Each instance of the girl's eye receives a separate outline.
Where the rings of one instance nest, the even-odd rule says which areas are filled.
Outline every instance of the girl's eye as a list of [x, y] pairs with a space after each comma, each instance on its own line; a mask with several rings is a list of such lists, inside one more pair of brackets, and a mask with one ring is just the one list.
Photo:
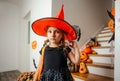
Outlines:
[[57, 30], [54, 32], [59, 33], [61, 33]]
[[50, 30], [46, 32], [50, 33], [53, 31]]

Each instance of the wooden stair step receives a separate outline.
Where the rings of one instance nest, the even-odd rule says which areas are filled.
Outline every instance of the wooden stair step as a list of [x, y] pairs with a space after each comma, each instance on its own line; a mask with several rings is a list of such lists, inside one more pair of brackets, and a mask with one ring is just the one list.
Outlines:
[[85, 81], [114, 81], [114, 79], [109, 77], [102, 76], [90, 73], [82, 74], [78, 72], [76, 73], [72, 73], [72, 76], [76, 78], [78, 78]]
[[114, 69], [114, 66], [110, 64], [104, 63], [96, 63], [92, 62], [94, 63], [86, 63], [87, 66], [91, 66], [103, 68]]
[[89, 56], [93, 56], [102, 57], [114, 57], [114, 54], [88, 54]]
[[110, 46], [99, 46], [95, 47], [91, 47], [96, 49], [101, 48], [110, 48]]

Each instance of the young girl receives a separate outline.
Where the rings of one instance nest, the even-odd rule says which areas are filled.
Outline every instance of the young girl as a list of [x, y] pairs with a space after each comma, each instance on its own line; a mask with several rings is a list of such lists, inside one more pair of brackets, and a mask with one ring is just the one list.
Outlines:
[[[67, 63], [67, 58], [69, 58], [73, 64], [79, 64], [79, 49], [77, 45], [77, 42], [71, 40], [75, 40], [76, 38], [76, 33], [70, 24], [65, 21], [64, 22], [64, 18], [63, 5], [61, 9], [61, 10], [57, 15], [56, 17], [46, 18], [41, 19], [36, 21], [32, 24], [33, 31], [37, 34], [41, 36], [46, 36], [47, 38], [44, 45], [45, 46], [44, 57], [44, 67], [43, 72], [41, 76], [39, 81], [74, 81], [68, 68]], [[37, 81], [38, 76], [39, 68], [37, 68], [35, 76], [33, 81]], [[70, 45], [66, 45], [65, 40], [70, 40], [68, 41], [72, 44]], [[74, 52], [74, 54], [73, 55], [72, 48]], [[40, 63], [38, 66], [39, 67]]]

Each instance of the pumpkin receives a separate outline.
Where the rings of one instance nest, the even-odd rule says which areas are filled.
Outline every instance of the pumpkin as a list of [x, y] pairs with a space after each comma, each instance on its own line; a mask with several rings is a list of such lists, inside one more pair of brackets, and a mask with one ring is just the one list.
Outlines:
[[88, 55], [84, 52], [82, 52], [84, 51], [80, 52], [80, 61], [83, 62], [87, 60], [88, 59]]
[[92, 63], [93, 62], [92, 59], [90, 59], [90, 58], [85, 61], [88, 63]]
[[81, 73], [88, 73], [88, 71], [85, 63], [84, 62], [80, 62], [80, 66], [79, 71]]
[[33, 41], [32, 44], [32, 49], [36, 49], [37, 47], [37, 41]]
[[113, 19], [110, 19], [108, 23], [108, 26], [113, 33], [115, 32], [114, 25], [115, 24]]
[[90, 45], [86, 45], [85, 49], [83, 51], [87, 54], [92, 54], [92, 49]]
[[113, 7], [110, 12], [111, 12], [112, 15], [115, 16], [115, 8]]
[[33, 78], [35, 74], [35, 71], [31, 72], [24, 72], [19, 75], [16, 81], [33, 81]]

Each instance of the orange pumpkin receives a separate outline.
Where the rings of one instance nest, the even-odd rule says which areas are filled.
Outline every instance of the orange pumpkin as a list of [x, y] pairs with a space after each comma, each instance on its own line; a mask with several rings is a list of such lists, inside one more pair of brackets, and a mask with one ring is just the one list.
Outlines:
[[84, 51], [80, 52], [80, 61], [83, 62], [87, 60], [88, 59], [88, 55], [84, 52], [82, 52]]
[[114, 17], [115, 15], [115, 10], [114, 6], [111, 10], [111, 13]]
[[113, 19], [110, 19], [108, 23], [108, 26], [113, 33], [115, 32], [114, 25], [115, 24]]
[[92, 54], [92, 50], [91, 46], [87, 45], [86, 45], [85, 49], [83, 51], [87, 54]]
[[86, 65], [83, 61], [82, 63], [81, 61], [79, 71], [81, 73], [88, 73], [88, 70]]
[[32, 49], [36, 49], [37, 47], [37, 41], [33, 41], [32, 44]]
[[93, 62], [92, 59], [90, 59], [90, 58], [85, 61], [88, 63], [92, 63]]

